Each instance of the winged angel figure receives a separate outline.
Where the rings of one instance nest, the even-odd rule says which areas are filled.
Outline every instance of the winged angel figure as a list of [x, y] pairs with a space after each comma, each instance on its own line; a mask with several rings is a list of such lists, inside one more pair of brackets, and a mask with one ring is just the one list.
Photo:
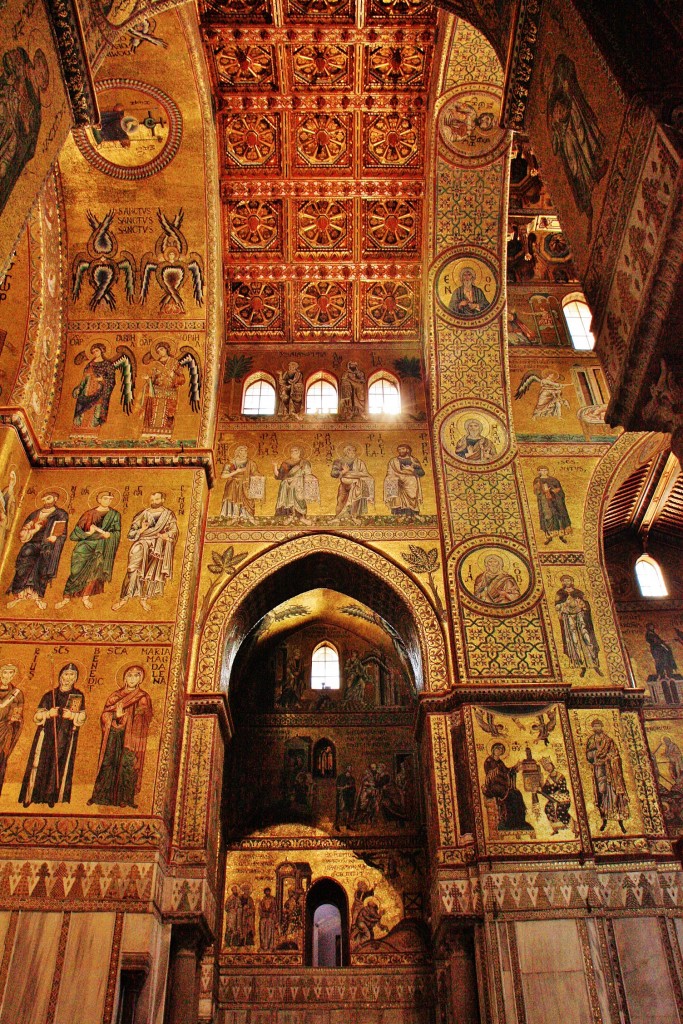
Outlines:
[[187, 373], [189, 405], [194, 413], [199, 412], [202, 382], [201, 367], [198, 355], [193, 349], [186, 347], [181, 348], [178, 356], [173, 355], [171, 347], [167, 342], [159, 342], [154, 349], [154, 355], [147, 353], [142, 360], [143, 364], [150, 367], [146, 377], [143, 395], [143, 430], [145, 434], [156, 436], [171, 436], [173, 429], [178, 401], [178, 392], [185, 382], [185, 373]]
[[547, 747], [549, 744], [549, 736], [555, 728], [557, 723], [557, 709], [550, 707], [547, 712], [547, 719], [545, 711], [536, 715], [536, 720], [531, 726], [531, 731], [538, 733], [535, 737], [535, 742], [543, 742]]
[[562, 418], [564, 408], [569, 408], [569, 403], [562, 395], [562, 389], [572, 385], [562, 383], [562, 376], [555, 371], [549, 372], [544, 378], [531, 370], [524, 374], [515, 393], [515, 400], [522, 398], [533, 385], [538, 384], [539, 389], [533, 414], [533, 418], [543, 418], [547, 417]]
[[473, 708], [475, 718], [482, 731], [486, 732], [495, 737], [499, 737], [507, 732], [506, 726], [501, 722], [496, 720], [495, 716], [491, 711], [481, 708]]
[[192, 280], [194, 301], [200, 306], [203, 302], [204, 270], [202, 257], [197, 252], [190, 252], [187, 240], [181, 229], [184, 217], [184, 212], [182, 207], [171, 221], [159, 208], [156, 215], [163, 230], [157, 240], [153, 252], [148, 252], [143, 255], [141, 262], [141, 279], [140, 300], [143, 305], [147, 298], [153, 276], [162, 293], [159, 305], [161, 311], [185, 312], [185, 306], [181, 290], [189, 273]]
[[75, 403], [73, 420], [76, 427], [86, 426], [99, 427], [107, 421], [110, 399], [116, 385], [117, 371], [120, 376], [120, 401], [123, 412], [128, 416], [132, 410], [135, 395], [136, 363], [134, 353], [127, 346], [117, 346], [114, 358], [108, 358], [106, 345], [97, 342], [90, 347], [89, 358], [82, 351], [74, 358], [75, 365], [80, 366], [84, 363], [81, 381], [72, 393]]
[[116, 309], [116, 298], [113, 290], [122, 275], [126, 299], [130, 304], [134, 298], [136, 271], [136, 261], [131, 253], [123, 250], [119, 253], [117, 239], [111, 227], [115, 212], [110, 209], [100, 221], [89, 209], [85, 214], [92, 229], [86, 245], [86, 250], [77, 252], [72, 263], [72, 294], [74, 299], [78, 299], [86, 276], [93, 291], [88, 305], [93, 312], [103, 301], [110, 310]]

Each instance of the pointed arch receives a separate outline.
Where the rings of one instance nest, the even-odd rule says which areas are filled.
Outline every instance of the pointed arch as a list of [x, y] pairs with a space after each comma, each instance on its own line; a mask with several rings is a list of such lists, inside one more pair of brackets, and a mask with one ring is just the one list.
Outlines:
[[386, 621], [403, 636], [413, 669], [417, 688], [426, 691], [443, 691], [454, 677], [445, 632], [438, 614], [421, 586], [406, 572], [388, 558], [344, 536], [311, 533], [277, 545], [256, 556], [225, 582], [211, 603], [195, 643], [190, 689], [196, 692], [227, 692], [233, 658], [244, 636], [269, 609], [301, 592], [301, 581], [305, 579], [305, 587], [330, 586], [370, 606], [379, 605]]

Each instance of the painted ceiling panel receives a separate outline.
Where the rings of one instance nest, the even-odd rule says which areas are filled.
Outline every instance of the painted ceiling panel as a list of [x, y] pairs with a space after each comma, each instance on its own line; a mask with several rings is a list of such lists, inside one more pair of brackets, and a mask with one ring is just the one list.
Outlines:
[[425, 126], [437, 31], [436, 12], [430, 3], [395, 0], [353, 4], [350, 0], [277, 0], [271, 3], [205, 2], [202, 7], [203, 36], [213, 83], [219, 129], [228, 341], [258, 340], [309, 341], [332, 339], [344, 342], [417, 339], [425, 182]]

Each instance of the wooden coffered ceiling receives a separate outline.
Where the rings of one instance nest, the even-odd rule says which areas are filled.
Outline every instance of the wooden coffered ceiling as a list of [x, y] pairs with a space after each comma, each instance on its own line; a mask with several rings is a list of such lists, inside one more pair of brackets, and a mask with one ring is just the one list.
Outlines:
[[612, 497], [605, 512], [603, 523], [605, 538], [614, 538], [622, 531], [626, 530], [642, 535], [657, 532], [679, 539], [683, 534], [683, 476], [677, 457], [669, 451], [660, 451], [649, 460], [638, 467], [619, 487]]
[[242, 0], [205, 3], [202, 7], [202, 31], [213, 81], [219, 136], [228, 341], [366, 341], [416, 338], [419, 320], [422, 224], [425, 195], [426, 114], [434, 61], [436, 11], [426, 0]]

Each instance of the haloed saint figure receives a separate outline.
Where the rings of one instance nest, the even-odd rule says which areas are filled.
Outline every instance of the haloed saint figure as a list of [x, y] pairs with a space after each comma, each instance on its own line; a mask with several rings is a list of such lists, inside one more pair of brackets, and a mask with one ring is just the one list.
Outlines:
[[145, 672], [140, 665], [131, 665], [124, 671], [123, 685], [111, 693], [106, 701], [101, 717], [102, 734], [97, 777], [89, 804], [136, 807], [141, 785], [149, 728], [153, 715], [152, 705], [149, 693], [142, 688]]
[[32, 804], [46, 804], [52, 808], [57, 802], [69, 803], [80, 728], [86, 720], [85, 699], [83, 692], [75, 687], [80, 673], [75, 663], [68, 663], [60, 669], [57, 687], [48, 690], [40, 700], [34, 719], [37, 726], [27, 764], [18, 800], [25, 808]]

